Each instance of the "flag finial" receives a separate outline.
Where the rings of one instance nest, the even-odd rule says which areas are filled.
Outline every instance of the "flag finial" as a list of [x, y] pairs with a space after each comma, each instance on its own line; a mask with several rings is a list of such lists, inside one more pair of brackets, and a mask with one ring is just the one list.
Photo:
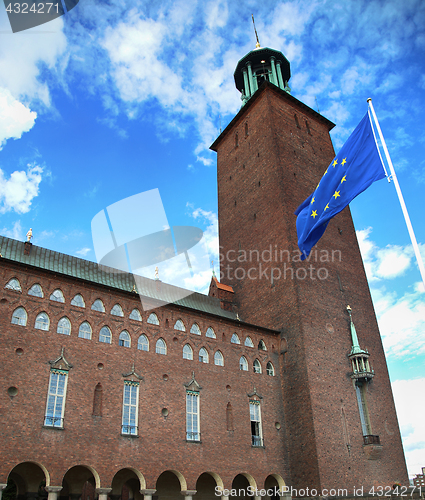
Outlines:
[[252, 20], [253, 24], [256, 37], [257, 42], [256, 43], [256, 48], [260, 48], [261, 47], [260, 44], [257, 32], [255, 25], [254, 17], [252, 13]]

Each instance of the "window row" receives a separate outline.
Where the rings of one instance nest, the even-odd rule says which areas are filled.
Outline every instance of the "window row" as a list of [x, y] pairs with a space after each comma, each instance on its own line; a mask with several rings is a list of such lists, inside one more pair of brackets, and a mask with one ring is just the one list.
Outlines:
[[[45, 427], [64, 428], [64, 415], [68, 376], [68, 372], [64, 370], [51, 369], [44, 422]], [[138, 436], [139, 396], [139, 382], [130, 380], [124, 380], [123, 395], [121, 429], [121, 434], [129, 436]], [[201, 418], [200, 407], [200, 392], [191, 390], [186, 390], [186, 441], [201, 441], [200, 422]], [[261, 402], [256, 400], [250, 400], [249, 405], [251, 441], [252, 446], [259, 447], [264, 446], [261, 416]], [[100, 409], [102, 405], [102, 389], [99, 383], [95, 389], [93, 408], [93, 415], [101, 416]], [[228, 430], [233, 430], [232, 404], [228, 403], [226, 410], [226, 417]]]
[[[27, 312], [23, 306], [16, 308], [12, 315], [11, 323], [17, 325], [26, 326], [28, 319]], [[50, 327], [50, 320], [48, 314], [42, 311], [37, 317], [35, 323], [35, 328], [48, 331]], [[59, 328], [59, 323], [57, 332], [60, 333], [70, 335], [71, 325], [68, 318], [65, 317], [60, 320], [61, 324], [61, 331]], [[158, 319], [155, 313], [151, 313], [147, 321], [148, 323], [160, 325]], [[134, 309], [130, 315], [130, 319], [142, 320], [140, 313], [138, 309]], [[206, 337], [215, 339], [216, 335], [212, 327], [209, 327], [206, 332]], [[235, 332], [231, 338], [231, 343], [236, 344], [241, 344], [239, 337]], [[248, 347], [254, 347], [252, 339], [248, 336], [245, 340], [244, 345]], [[268, 351], [263, 340], [260, 340], [258, 347], [259, 350]], [[198, 325], [194, 323], [191, 329], [191, 333], [195, 333], [194, 329], [195, 325], [199, 332], [198, 334], [201, 335], [201, 331]], [[184, 326], [183, 321], [177, 320], [176, 325], [180, 322]], [[121, 307], [118, 304], [113, 307]], [[158, 323], [152, 323], [155, 319]], [[86, 338], [91, 338], [91, 334], [90, 337], [83, 337]], [[186, 331], [180, 329], [180, 331]]]

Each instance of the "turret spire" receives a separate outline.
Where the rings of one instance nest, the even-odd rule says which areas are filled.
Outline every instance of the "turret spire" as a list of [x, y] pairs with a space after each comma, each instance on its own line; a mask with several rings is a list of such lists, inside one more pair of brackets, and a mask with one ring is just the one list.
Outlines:
[[252, 13], [252, 19], [255, 33], [257, 42], [256, 43], [256, 48], [260, 48], [261, 47], [258, 36], [257, 31], [255, 25], [254, 17]]

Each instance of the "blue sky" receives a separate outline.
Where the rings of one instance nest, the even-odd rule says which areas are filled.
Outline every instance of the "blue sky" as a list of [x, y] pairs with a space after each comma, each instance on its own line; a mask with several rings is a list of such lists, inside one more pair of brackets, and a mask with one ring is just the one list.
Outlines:
[[[239, 59], [256, 46], [250, 16], [254, 13], [261, 44], [282, 51], [291, 63], [291, 94], [338, 124], [331, 133], [335, 149], [339, 149], [367, 110], [366, 99], [371, 96], [394, 163], [421, 250], [425, 256], [425, 236], [423, 192], [425, 188], [424, 130], [425, 94], [425, 4], [420, 0], [390, 1], [244, 1], [162, 1], [83, 0], [66, 16], [27, 31], [12, 34], [4, 7], [0, 6], [0, 234], [23, 240], [28, 229], [33, 228], [34, 244], [95, 261], [91, 229], [92, 217], [108, 206], [137, 193], [159, 188], [169, 225], [195, 225], [203, 228], [210, 257], [218, 261], [216, 159], [209, 146], [240, 108], [241, 102], [233, 81], [233, 72]], [[393, 185], [382, 180], [350, 203], [385, 347], [410, 475], [418, 474], [425, 463], [425, 430], [423, 423], [425, 376], [425, 293]], [[184, 283], [191, 288], [204, 289], [211, 275], [208, 269]], [[177, 267], [160, 270], [162, 280], [171, 281]]]

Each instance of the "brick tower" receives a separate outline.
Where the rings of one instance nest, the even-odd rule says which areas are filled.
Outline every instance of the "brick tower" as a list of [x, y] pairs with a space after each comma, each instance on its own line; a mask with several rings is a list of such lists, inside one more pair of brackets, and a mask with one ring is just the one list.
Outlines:
[[281, 52], [258, 47], [239, 61], [235, 73], [235, 82], [242, 95], [243, 107], [210, 148], [217, 152], [219, 229], [221, 262], [221, 283], [234, 287], [236, 308], [241, 320], [281, 330], [280, 365], [290, 460], [292, 487], [300, 488], [329, 489], [347, 489], [353, 495], [353, 487], [363, 488], [364, 495], [378, 485], [389, 488], [396, 482], [408, 485], [405, 461], [384, 352], [352, 220], [348, 207], [331, 221], [325, 234], [313, 250], [309, 261], [300, 262], [294, 212], [298, 205], [312, 192], [335, 155], [329, 133], [334, 124], [292, 96], [289, 89], [290, 65]]

